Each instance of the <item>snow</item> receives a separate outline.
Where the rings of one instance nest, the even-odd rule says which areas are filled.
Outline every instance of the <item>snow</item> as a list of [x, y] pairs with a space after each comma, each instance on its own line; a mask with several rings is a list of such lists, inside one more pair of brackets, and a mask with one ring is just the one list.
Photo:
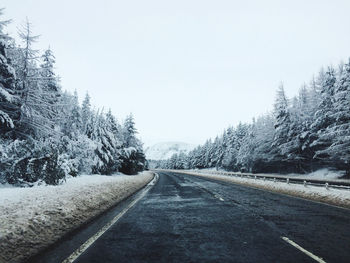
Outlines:
[[134, 147], [127, 147], [129, 148], [125, 148], [124, 151], [127, 158], [131, 158], [130, 157], [133, 153], [137, 152], [136, 148]]
[[[315, 180], [325, 180], [346, 181], [350, 181], [346, 179], [341, 179], [342, 175], [343, 177], [345, 173], [345, 171], [337, 170], [332, 170], [327, 168], [323, 168], [313, 172], [305, 174], [289, 173], [291, 174], [277, 174], [273, 173], [265, 174], [261, 174], [257, 173], [256, 175], [270, 176], [274, 176], [290, 178], [308, 179]], [[217, 171], [221, 171], [226, 172], [224, 169], [220, 168], [221, 169], [211, 168], [207, 168], [205, 169], [200, 169], [199, 171], [205, 172], [206, 171], [213, 172]], [[242, 172], [236, 172], [235, 173], [239, 174]]]
[[14, 95], [13, 97], [9, 92], [7, 92], [1, 83], [0, 84], [0, 99], [2, 99], [2, 101], [11, 102], [13, 102]]
[[295, 196], [339, 206], [350, 208], [350, 190], [337, 189], [322, 187], [313, 186], [309, 185], [305, 186], [301, 184], [288, 184], [284, 182], [275, 182], [268, 180], [248, 178], [215, 174], [209, 173], [205, 173], [204, 171], [198, 172], [191, 170], [187, 171], [173, 170], [175, 171], [218, 180], [226, 181], [262, 189], [266, 190]]
[[163, 143], [158, 143], [150, 147], [147, 147], [145, 151], [146, 158], [149, 160], [164, 160], [169, 159], [172, 155], [177, 154], [184, 153], [186, 154], [195, 148], [195, 145], [190, 144], [181, 142], [161, 142]]
[[292, 177], [303, 178], [308, 179], [327, 180], [339, 179], [339, 178], [343, 176], [345, 172], [343, 171], [336, 171], [325, 168], [324, 169], [320, 169], [316, 171], [306, 174], [289, 174], [285, 176]]
[[7, 113], [4, 112], [0, 110], [0, 124], [5, 125], [3, 126], [7, 126], [11, 128], [14, 128], [14, 125], [12, 120]]
[[76, 228], [133, 193], [145, 185], [153, 178], [153, 174], [149, 172], [145, 172], [136, 176], [128, 176], [119, 174], [114, 176], [86, 175], [67, 179], [66, 183], [58, 186], [52, 186], [40, 185], [29, 188], [12, 187], [8, 185], [1, 186], [0, 191], [0, 220], [1, 224], [0, 235], [0, 262], [19, 262], [24, 259], [56, 241], [66, 233]]
[[[7, 183], [2, 183], [4, 184], [0, 183], [0, 191], [2, 191], [2, 189], [9, 188], [17, 188], [15, 186]], [[1, 199], [1, 195], [0, 197]]]

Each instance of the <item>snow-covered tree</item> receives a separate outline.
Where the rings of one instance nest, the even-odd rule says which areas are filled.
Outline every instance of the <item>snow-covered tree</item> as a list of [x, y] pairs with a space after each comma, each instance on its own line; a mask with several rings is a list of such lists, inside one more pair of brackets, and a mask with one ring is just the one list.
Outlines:
[[348, 174], [350, 174], [350, 61], [346, 64], [345, 64], [339, 79], [332, 87], [334, 86], [334, 90], [330, 91], [334, 96], [332, 101], [324, 100], [330, 104], [328, 110], [325, 115], [327, 121], [319, 121], [327, 128], [320, 131], [319, 141], [326, 142], [328, 147], [317, 151], [316, 153], [316, 157], [323, 158], [327, 158], [329, 162], [335, 162], [336, 166], [346, 169]]
[[91, 124], [91, 117], [92, 113], [91, 106], [90, 97], [88, 93], [86, 93], [85, 97], [82, 104], [81, 110], [82, 128], [83, 132], [86, 133], [88, 129]]
[[49, 47], [44, 53], [41, 58], [42, 58], [42, 63], [40, 66], [40, 88], [41, 98], [40, 98], [43, 109], [41, 112], [48, 120], [48, 124], [49, 122], [54, 130], [55, 124], [58, 120], [59, 112], [62, 108], [57, 106], [60, 101], [61, 92], [59, 83], [58, 78], [54, 72], [55, 58], [51, 49]]
[[[330, 66], [326, 72], [321, 72], [318, 79], [319, 83], [319, 91], [321, 98], [319, 103], [318, 108], [314, 115], [314, 119], [311, 126], [312, 136], [311, 140], [310, 147], [314, 153], [321, 152], [332, 144], [331, 139], [327, 136], [325, 136], [325, 130], [335, 122], [334, 115], [334, 98], [336, 79], [336, 74], [335, 70]], [[315, 154], [316, 159], [324, 159], [322, 154]], [[326, 160], [329, 157], [325, 156]]]
[[276, 121], [275, 122], [275, 135], [274, 144], [276, 147], [280, 147], [284, 144], [288, 142], [288, 135], [291, 123], [289, 108], [288, 100], [285, 94], [284, 88], [283, 85], [280, 85], [277, 91], [277, 94], [274, 106], [274, 113]]
[[[51, 49], [45, 50], [40, 57], [39, 52], [32, 47], [39, 37], [32, 34], [31, 25], [27, 20], [19, 32], [22, 45], [17, 46], [14, 40], [4, 33], [4, 29], [8, 22], [0, 19], [0, 180], [18, 184], [30, 184], [41, 180], [49, 184], [58, 184], [67, 176], [75, 176], [82, 173], [92, 173], [111, 174], [122, 168], [129, 173], [135, 173], [145, 168], [147, 163], [143, 153], [142, 144], [136, 136], [136, 128], [132, 116], [128, 117], [122, 128], [110, 110], [107, 114], [97, 112], [91, 109], [90, 97], [88, 93], [80, 106], [76, 90], [73, 95], [68, 92], [62, 92], [58, 78], [55, 72], [55, 57]], [[0, 16], [4, 10], [0, 9]]]
[[73, 96], [66, 92], [62, 94], [62, 97], [61, 102], [64, 107], [62, 109], [60, 118], [61, 122], [61, 129], [63, 133], [64, 134], [70, 137], [74, 137], [78, 135], [80, 132], [82, 128], [81, 111], [80, 105], [79, 104], [77, 92], [75, 91], [73, 95]]
[[132, 114], [128, 115], [123, 124], [122, 130], [123, 138], [123, 142], [122, 161], [120, 171], [129, 174], [135, 173], [143, 169], [146, 161], [141, 142], [139, 140], [136, 136], [137, 132], [135, 125], [134, 119]]
[[37, 66], [39, 50], [33, 49], [33, 44], [37, 41], [39, 36], [33, 35], [31, 28], [31, 24], [27, 19], [20, 29], [19, 32], [19, 36], [23, 44], [18, 53], [19, 58], [18, 60], [19, 67], [17, 71], [19, 79], [18, 90], [21, 96], [22, 105], [21, 106], [21, 114], [20, 125], [22, 135], [25, 137], [39, 138], [47, 135], [52, 131], [47, 124], [48, 120], [45, 116], [43, 116], [44, 107], [41, 103], [40, 75], [40, 71]]
[[[228, 127], [221, 136], [217, 136], [213, 143], [209, 140], [203, 145], [197, 147], [186, 155], [186, 168], [203, 168], [214, 167], [237, 171], [266, 172], [307, 172], [325, 166], [329, 166], [346, 169], [350, 175], [350, 87], [350, 60], [348, 64], [340, 63], [336, 72], [331, 66], [326, 71], [322, 69], [317, 77], [312, 79], [308, 85], [304, 84], [297, 95], [289, 100], [286, 95], [282, 84], [278, 89], [274, 107], [273, 114], [266, 114], [250, 124], [241, 124], [236, 127]], [[161, 163], [171, 167], [178, 166], [178, 156], [174, 156], [171, 161]]]
[[[12, 130], [15, 126], [15, 122], [19, 120], [20, 114], [20, 102], [15, 89], [16, 79], [16, 75], [14, 70], [7, 56], [8, 40], [9, 39], [8, 35], [4, 33], [4, 27], [10, 22], [7, 20], [2, 20], [0, 23], [0, 136], [5, 136], [8, 131]], [[0, 17], [2, 14], [4, 9], [0, 9]]]

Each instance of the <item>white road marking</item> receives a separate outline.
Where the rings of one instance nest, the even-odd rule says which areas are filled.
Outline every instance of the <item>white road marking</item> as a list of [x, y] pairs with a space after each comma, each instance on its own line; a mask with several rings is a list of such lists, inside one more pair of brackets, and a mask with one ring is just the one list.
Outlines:
[[146, 189], [134, 200], [116, 216], [109, 222], [103, 227], [94, 235], [91, 237], [76, 250], [67, 258], [61, 263], [71, 263], [73, 262], [84, 252], [99, 238], [114, 224], [140, 200], [144, 197], [151, 187], [149, 186], [153, 186], [158, 179], [158, 174], [155, 174], [155, 176], [152, 181], [148, 184]]
[[316, 261], [320, 263], [326, 263], [323, 259], [317, 256], [303, 248], [293, 241], [286, 237], [281, 237], [282, 239], [288, 243], [304, 253]]
[[224, 201], [224, 200], [220, 195], [214, 194], [214, 197], [220, 200], [220, 201]]

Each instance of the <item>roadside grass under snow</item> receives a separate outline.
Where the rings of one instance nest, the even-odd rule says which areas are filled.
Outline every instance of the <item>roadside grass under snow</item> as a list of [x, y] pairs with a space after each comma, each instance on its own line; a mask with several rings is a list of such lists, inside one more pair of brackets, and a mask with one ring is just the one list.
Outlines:
[[91, 175], [80, 176], [72, 178], [68, 178], [66, 182], [57, 186], [39, 185], [32, 187], [21, 188], [8, 185], [2, 185], [0, 189], [0, 220], [1, 224], [0, 233], [0, 262], [20, 262], [56, 241], [61, 237], [132, 194], [147, 184], [153, 178], [153, 174], [149, 172], [145, 172], [136, 176], [118, 175], [111, 176]]

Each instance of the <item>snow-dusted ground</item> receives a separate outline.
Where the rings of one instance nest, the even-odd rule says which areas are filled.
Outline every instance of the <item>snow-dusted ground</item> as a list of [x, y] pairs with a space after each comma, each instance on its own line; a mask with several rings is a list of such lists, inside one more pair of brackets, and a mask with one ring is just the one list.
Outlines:
[[313, 186], [308, 185], [306, 186], [298, 184], [289, 184], [282, 182], [275, 182], [267, 180], [248, 178], [244, 178], [224, 175], [214, 174], [212, 170], [211, 173], [205, 173], [202, 169], [200, 172], [193, 170], [186, 171], [176, 170], [174, 171], [178, 172], [182, 172], [198, 176], [219, 180], [231, 182], [275, 192], [291, 195], [322, 202], [343, 207], [350, 208], [350, 190], [344, 190], [329, 188]]
[[291, 174], [285, 175], [289, 177], [302, 178], [308, 179], [327, 180], [333, 180], [338, 179], [344, 175], [345, 173], [345, 171], [336, 171], [325, 168], [324, 168], [311, 173], [305, 174]]
[[117, 175], [113, 176], [87, 175], [68, 179], [66, 183], [58, 186], [37, 186], [30, 188], [21, 188], [4, 185], [0, 189], [0, 262], [19, 262], [27, 257], [36, 253], [41, 249], [54, 242], [65, 234], [79, 226], [130, 195], [138, 190], [148, 183], [153, 177], [152, 172], [145, 172], [136, 176]]
[[[345, 171], [333, 170], [325, 168], [306, 174], [299, 174], [295, 173], [285, 174], [276, 174], [272, 173], [268, 174], [255, 174], [258, 175], [262, 175], [268, 177], [278, 176], [279, 177], [293, 178], [306, 179], [321, 180], [340, 181], [349, 182], [350, 180], [348, 179], [344, 179], [340, 178], [345, 175]], [[192, 170], [195, 171], [214, 173], [217, 171], [222, 172], [227, 172], [223, 169], [216, 170], [215, 168], [208, 168], [210, 169], [206, 169]], [[240, 174], [240, 172], [236, 172], [234, 173]]]

